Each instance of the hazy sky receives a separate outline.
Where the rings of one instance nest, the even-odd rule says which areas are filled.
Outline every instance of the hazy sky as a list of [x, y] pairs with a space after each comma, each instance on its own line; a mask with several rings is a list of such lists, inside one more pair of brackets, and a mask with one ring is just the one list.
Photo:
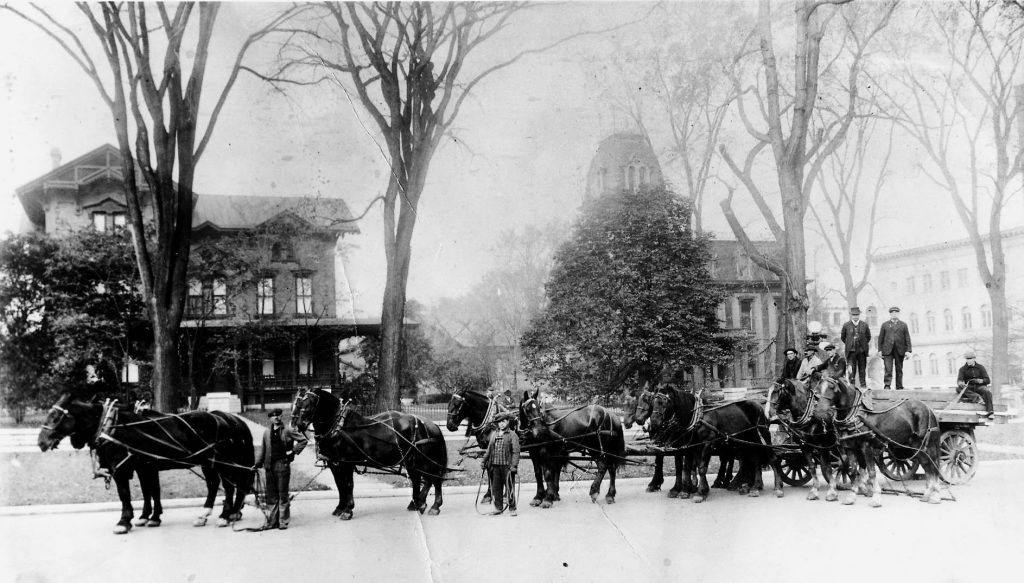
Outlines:
[[[436, 153], [419, 211], [408, 297], [426, 301], [465, 292], [492, 266], [491, 251], [499, 231], [546, 222], [553, 217], [573, 219], [581, 200], [589, 161], [601, 138], [627, 125], [594, 90], [593, 70], [617, 46], [652, 42], [649, 22], [572, 42], [541, 55], [527, 58], [481, 83], [457, 120], [450, 139]], [[216, 128], [210, 147], [198, 167], [195, 189], [199, 194], [308, 195], [342, 197], [356, 214], [385, 187], [385, 164], [375, 143], [372, 122], [335, 87], [295, 90], [283, 96], [251, 76], [240, 79]], [[104, 143], [116, 144], [109, 113], [89, 80], [55, 44], [8, 14], [0, 13], [0, 62], [3, 160], [0, 164], [0, 231], [15, 230], [23, 215], [13, 190], [51, 169], [50, 150], [58, 147], [66, 162]], [[887, 218], [878, 243], [886, 250], [965, 237], [946, 194], [936, 193], [915, 168], [918, 153], [912, 144], [904, 145], [891, 192], [886, 193], [883, 213]], [[647, 4], [604, 2], [546, 6], [519, 19], [504, 35], [474, 57], [473, 66], [483, 66], [515, 49], [542, 45], [580, 28], [598, 29], [631, 21], [647, 11]], [[379, 205], [360, 224], [362, 234], [349, 238], [348, 274], [360, 295], [359, 309], [368, 314], [380, 309], [376, 299], [384, 277]], [[208, 113], [240, 38], [267, 13], [268, 5], [233, 3], [221, 11], [205, 97]], [[723, 187], [713, 187], [706, 222], [722, 238], [733, 238], [716, 210]], [[1019, 196], [1008, 214], [1019, 225], [1024, 214]], [[758, 235], [756, 216], [747, 208], [742, 211]], [[268, 62], [264, 52], [254, 55], [253, 65]]]

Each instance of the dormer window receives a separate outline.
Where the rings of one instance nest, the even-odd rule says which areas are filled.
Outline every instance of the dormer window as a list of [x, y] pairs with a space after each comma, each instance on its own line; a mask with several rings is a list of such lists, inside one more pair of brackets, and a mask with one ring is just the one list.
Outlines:
[[294, 261], [295, 257], [292, 246], [288, 243], [277, 242], [273, 244], [271, 252], [272, 257], [272, 261], [279, 262]]
[[92, 215], [94, 229], [99, 232], [112, 233], [121, 228], [126, 227], [126, 214], [123, 212], [94, 212]]

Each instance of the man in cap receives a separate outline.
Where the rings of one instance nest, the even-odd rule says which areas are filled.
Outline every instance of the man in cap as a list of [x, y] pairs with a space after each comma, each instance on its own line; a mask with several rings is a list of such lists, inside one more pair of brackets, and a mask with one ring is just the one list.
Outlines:
[[268, 417], [272, 426], [263, 434], [261, 454], [257, 455], [256, 468], [266, 467], [266, 482], [265, 486], [266, 504], [271, 509], [263, 529], [279, 528], [282, 530], [287, 529], [290, 517], [290, 499], [289, 495], [290, 465], [296, 455], [306, 447], [308, 441], [303, 434], [283, 423], [281, 409], [276, 408], [269, 410]]
[[488, 475], [495, 508], [493, 515], [499, 515], [504, 512], [505, 490], [508, 485], [508, 506], [511, 516], [517, 516], [514, 486], [520, 455], [520, 446], [517, 434], [509, 429], [510, 420], [515, 414], [511, 412], [497, 414], [496, 421], [499, 428], [491, 434], [487, 450], [483, 459], [483, 466], [486, 470]]
[[845, 348], [846, 360], [849, 365], [849, 383], [854, 384], [859, 383], [860, 388], [866, 388], [866, 366], [871, 336], [870, 330], [866, 322], [860, 320], [860, 308], [855, 306], [850, 308], [850, 320], [843, 325], [840, 338]]
[[816, 369], [825, 377], [838, 380], [845, 380], [846, 375], [847, 363], [846, 359], [836, 350], [836, 346], [830, 342], [823, 347], [826, 354], [826, 360], [819, 365]]
[[885, 388], [890, 390], [894, 366], [895, 372], [896, 390], [903, 390], [903, 360], [909, 357], [912, 352], [912, 345], [909, 330], [906, 324], [899, 319], [900, 307], [893, 306], [889, 309], [890, 319], [882, 324], [879, 333], [877, 343], [878, 349], [883, 358], [885, 371], [884, 382]]
[[780, 376], [776, 382], [781, 383], [788, 379], [794, 380], [798, 378], [798, 374], [800, 369], [801, 363], [799, 356], [795, 348], [790, 347], [785, 349], [785, 359], [783, 368]]
[[801, 382], [805, 382], [811, 377], [813, 373], [817, 372], [818, 368], [822, 363], [821, 359], [817, 355], [818, 351], [817, 346], [812, 343], [808, 343], [805, 347], [804, 352], [804, 357], [800, 362], [800, 366], [797, 375], [797, 379]]
[[965, 393], [973, 393], [979, 395], [983, 399], [986, 409], [986, 416], [990, 419], [995, 417], [992, 393], [987, 387], [991, 382], [986, 370], [982, 365], [976, 362], [976, 353], [972, 350], [968, 350], [964, 355], [966, 362], [959, 370], [957, 382], [959, 388]]

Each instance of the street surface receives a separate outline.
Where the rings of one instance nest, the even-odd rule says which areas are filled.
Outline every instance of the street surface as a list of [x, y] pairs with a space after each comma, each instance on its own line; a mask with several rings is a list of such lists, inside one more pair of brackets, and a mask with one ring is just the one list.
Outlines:
[[[788, 488], [786, 499], [775, 499], [770, 492], [755, 500], [715, 489], [704, 505], [643, 492], [645, 480], [620, 481], [618, 504], [590, 503], [587, 483], [563, 483], [562, 501], [548, 511], [521, 504], [518, 518], [481, 516], [474, 507], [475, 487], [449, 488], [440, 517], [407, 512], [408, 489], [395, 492], [360, 481], [354, 519], [345, 523], [329, 515], [335, 503], [322, 492], [301, 494], [293, 504], [291, 529], [252, 533], [191, 526], [197, 507], [167, 508], [162, 528], [136, 528], [125, 537], [110, 534], [119, 514], [116, 510], [3, 516], [0, 520], [0, 580], [22, 582], [116, 582], [121, 581], [256, 582], [280, 580], [463, 583], [519, 581], [607, 581], [788, 582], [820, 579], [830, 582], [940, 581], [951, 582], [1020, 580], [1024, 559], [1024, 498], [1020, 497], [1024, 461], [983, 462], [972, 483], [952, 489], [957, 500], [932, 507], [907, 496], [884, 496], [884, 507], [872, 510], [862, 497], [854, 507], [804, 500], [806, 488]], [[263, 518], [249, 506], [242, 526], [258, 526]], [[522, 487], [524, 501], [533, 495], [532, 484]]]

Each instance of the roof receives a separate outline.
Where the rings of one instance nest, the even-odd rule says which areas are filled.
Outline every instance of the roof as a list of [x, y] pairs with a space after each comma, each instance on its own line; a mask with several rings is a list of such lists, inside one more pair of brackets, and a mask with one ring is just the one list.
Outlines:
[[[940, 243], [914, 247], [893, 252], [878, 255], [874, 257], [875, 263], [899, 258], [926, 254], [935, 251], [939, 251], [951, 248], [966, 246], [972, 244], [972, 240], [969, 237]], [[1006, 239], [1024, 235], [1024, 227], [1017, 227], [1001, 231], [1001, 238]], [[981, 235], [982, 241], [987, 245], [989, 235], [986, 233]]]
[[291, 215], [308, 222], [318, 228], [339, 232], [358, 233], [353, 217], [347, 205], [342, 199], [335, 198], [296, 196], [253, 196], [231, 195], [205, 195], [196, 196], [193, 212], [193, 228], [197, 229], [206, 226], [212, 226], [224, 230], [245, 229], [264, 224], [271, 220], [283, 215]]

